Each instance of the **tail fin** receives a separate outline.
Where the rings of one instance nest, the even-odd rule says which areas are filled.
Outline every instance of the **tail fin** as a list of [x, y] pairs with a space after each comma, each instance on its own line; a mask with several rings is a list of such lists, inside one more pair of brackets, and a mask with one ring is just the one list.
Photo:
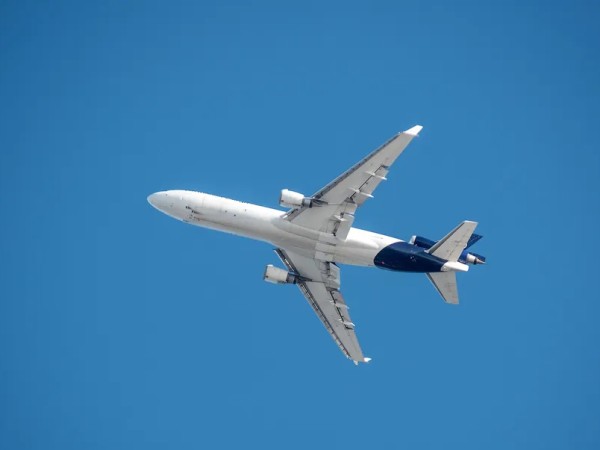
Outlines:
[[434, 272], [432, 273], [426, 273], [427, 276], [446, 303], [453, 304], [458, 304], [459, 302], [456, 278], [456, 272]]
[[430, 248], [427, 252], [435, 256], [448, 261], [457, 261], [463, 251], [466, 247], [477, 225], [477, 222], [468, 221], [464, 221], [447, 235]]

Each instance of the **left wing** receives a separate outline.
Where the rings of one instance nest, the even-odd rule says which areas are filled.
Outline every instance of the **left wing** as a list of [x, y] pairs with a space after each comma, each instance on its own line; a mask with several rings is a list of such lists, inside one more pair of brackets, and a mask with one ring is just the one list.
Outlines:
[[385, 180], [390, 167], [414, 137], [421, 131], [422, 127], [418, 125], [395, 136], [335, 179], [312, 196], [313, 207], [304, 206], [293, 209], [286, 214], [287, 220], [302, 226], [336, 236], [338, 239], [345, 240], [352, 225], [356, 209], [364, 203], [368, 198], [372, 198], [372, 194], [381, 181]]
[[340, 285], [340, 270], [338, 266], [332, 263], [307, 257], [285, 250], [277, 249], [276, 252], [289, 271], [297, 276], [297, 285], [325, 327], [346, 357], [352, 360], [356, 363], [361, 362], [368, 362], [371, 358], [365, 358], [359, 345], [349, 313], [348, 308], [339, 289]]

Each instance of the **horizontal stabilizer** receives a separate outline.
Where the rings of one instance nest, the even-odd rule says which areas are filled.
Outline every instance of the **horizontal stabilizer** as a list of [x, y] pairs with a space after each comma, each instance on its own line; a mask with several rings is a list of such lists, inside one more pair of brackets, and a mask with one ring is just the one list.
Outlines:
[[473, 232], [477, 225], [477, 222], [468, 221], [464, 221], [448, 234], [429, 249], [428, 252], [432, 255], [448, 261], [457, 261], [464, 250]]
[[467, 249], [483, 238], [483, 237], [484, 236], [473, 233], [471, 237], [468, 241], [466, 246], [465, 249]]
[[456, 272], [434, 272], [432, 273], [426, 273], [427, 276], [446, 303], [453, 304], [458, 304], [459, 302], [456, 278]]

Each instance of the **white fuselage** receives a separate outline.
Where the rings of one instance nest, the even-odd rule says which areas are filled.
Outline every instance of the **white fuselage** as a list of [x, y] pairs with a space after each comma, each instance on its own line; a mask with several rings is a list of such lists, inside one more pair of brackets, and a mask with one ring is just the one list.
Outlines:
[[385, 247], [400, 240], [395, 238], [351, 227], [346, 240], [337, 240], [332, 235], [303, 227], [292, 223], [284, 218], [286, 212], [203, 193], [183, 190], [170, 190], [149, 195], [148, 200], [153, 206], [169, 216], [193, 225], [221, 231], [270, 243], [274, 246], [310, 257], [315, 257], [319, 242], [331, 242], [335, 240], [335, 252], [330, 260], [338, 263], [362, 266], [374, 266], [374, 257]]

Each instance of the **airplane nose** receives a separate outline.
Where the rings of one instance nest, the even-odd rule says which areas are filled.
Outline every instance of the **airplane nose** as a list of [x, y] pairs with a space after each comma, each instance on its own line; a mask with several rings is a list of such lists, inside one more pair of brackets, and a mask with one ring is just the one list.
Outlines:
[[150, 204], [157, 209], [162, 211], [169, 206], [168, 201], [168, 194], [165, 192], [157, 192], [148, 196], [147, 199]]

